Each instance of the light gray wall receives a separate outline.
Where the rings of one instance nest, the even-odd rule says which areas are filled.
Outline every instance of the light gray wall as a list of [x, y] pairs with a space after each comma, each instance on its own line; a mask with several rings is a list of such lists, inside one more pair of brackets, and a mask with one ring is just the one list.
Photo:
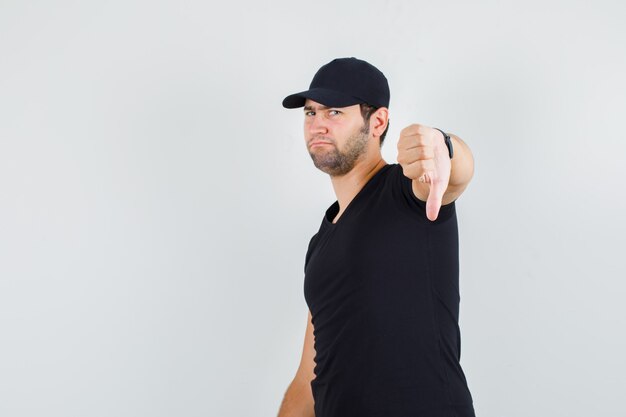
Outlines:
[[626, 86], [626, 7], [618, 1], [488, 2], [408, 1], [224, 2], [126, 1], [104, 2], [47, 2], [1, 1], [0, 12], [0, 416], [274, 416], [300, 359], [307, 310], [302, 291], [305, 248], [334, 197], [328, 177], [314, 168], [302, 142], [302, 112], [282, 109], [283, 96], [305, 88], [318, 67], [336, 57], [354, 56], [369, 60], [385, 72], [391, 84], [391, 128], [383, 150], [386, 161], [395, 163], [397, 138], [402, 127], [414, 122], [442, 128], [461, 136], [474, 151], [477, 173], [457, 205], [460, 229], [462, 362], [479, 417], [623, 416], [626, 360], [624, 177]]

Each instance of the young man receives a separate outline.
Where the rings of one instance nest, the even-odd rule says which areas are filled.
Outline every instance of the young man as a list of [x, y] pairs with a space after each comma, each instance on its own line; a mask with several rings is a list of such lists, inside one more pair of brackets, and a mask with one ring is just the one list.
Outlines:
[[314, 416], [319, 417], [474, 417], [473, 402], [460, 364], [458, 231], [454, 202], [467, 186], [473, 174], [473, 158], [467, 145], [456, 136], [428, 126], [413, 124], [402, 130], [398, 144], [398, 164], [387, 164], [379, 153], [389, 125], [389, 87], [384, 74], [367, 62], [353, 58], [340, 58], [322, 66], [315, 75], [308, 90], [285, 97], [282, 105], [287, 108], [303, 107], [305, 143], [315, 166], [330, 176], [337, 199], [326, 211], [318, 232], [311, 238], [305, 259], [304, 295], [309, 308], [303, 351], [299, 368], [283, 399], [278, 417]]

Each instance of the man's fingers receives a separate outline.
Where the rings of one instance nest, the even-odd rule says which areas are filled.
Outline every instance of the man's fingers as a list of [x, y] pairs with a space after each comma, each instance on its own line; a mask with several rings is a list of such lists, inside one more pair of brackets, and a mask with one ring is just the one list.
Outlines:
[[[421, 145], [417, 145], [413, 147], [405, 148], [402, 154], [402, 158], [405, 163], [418, 161], [419, 160], [427, 160], [435, 158], [435, 150], [431, 147]], [[399, 163], [402, 161], [398, 161]]]
[[427, 132], [427, 127], [423, 125], [416, 124], [412, 124], [402, 129], [400, 135], [403, 136], [412, 136], [421, 134]]
[[403, 168], [404, 175], [410, 178], [419, 180], [420, 177], [425, 177], [425, 181], [419, 181], [429, 183], [435, 179], [435, 175], [436, 167], [432, 159], [427, 159], [425, 160], [418, 160], [404, 165]]

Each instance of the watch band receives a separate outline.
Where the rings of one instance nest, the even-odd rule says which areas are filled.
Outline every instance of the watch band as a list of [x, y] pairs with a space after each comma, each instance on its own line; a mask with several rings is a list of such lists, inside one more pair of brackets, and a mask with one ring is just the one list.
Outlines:
[[440, 129], [436, 128], [435, 129], [441, 132], [444, 136], [444, 140], [449, 152], [449, 156], [451, 160], [453, 157], [453, 148], [450, 136]]

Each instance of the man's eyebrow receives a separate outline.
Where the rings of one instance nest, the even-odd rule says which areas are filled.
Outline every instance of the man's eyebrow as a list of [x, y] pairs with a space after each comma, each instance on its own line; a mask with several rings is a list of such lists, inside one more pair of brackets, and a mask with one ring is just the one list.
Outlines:
[[[306, 105], [305, 107], [304, 105], [303, 111], [306, 111], [315, 110], [317, 109], [310, 105]], [[319, 105], [321, 106], [316, 107], [321, 110], [328, 109], [330, 108], [328, 107], [323, 105]]]

